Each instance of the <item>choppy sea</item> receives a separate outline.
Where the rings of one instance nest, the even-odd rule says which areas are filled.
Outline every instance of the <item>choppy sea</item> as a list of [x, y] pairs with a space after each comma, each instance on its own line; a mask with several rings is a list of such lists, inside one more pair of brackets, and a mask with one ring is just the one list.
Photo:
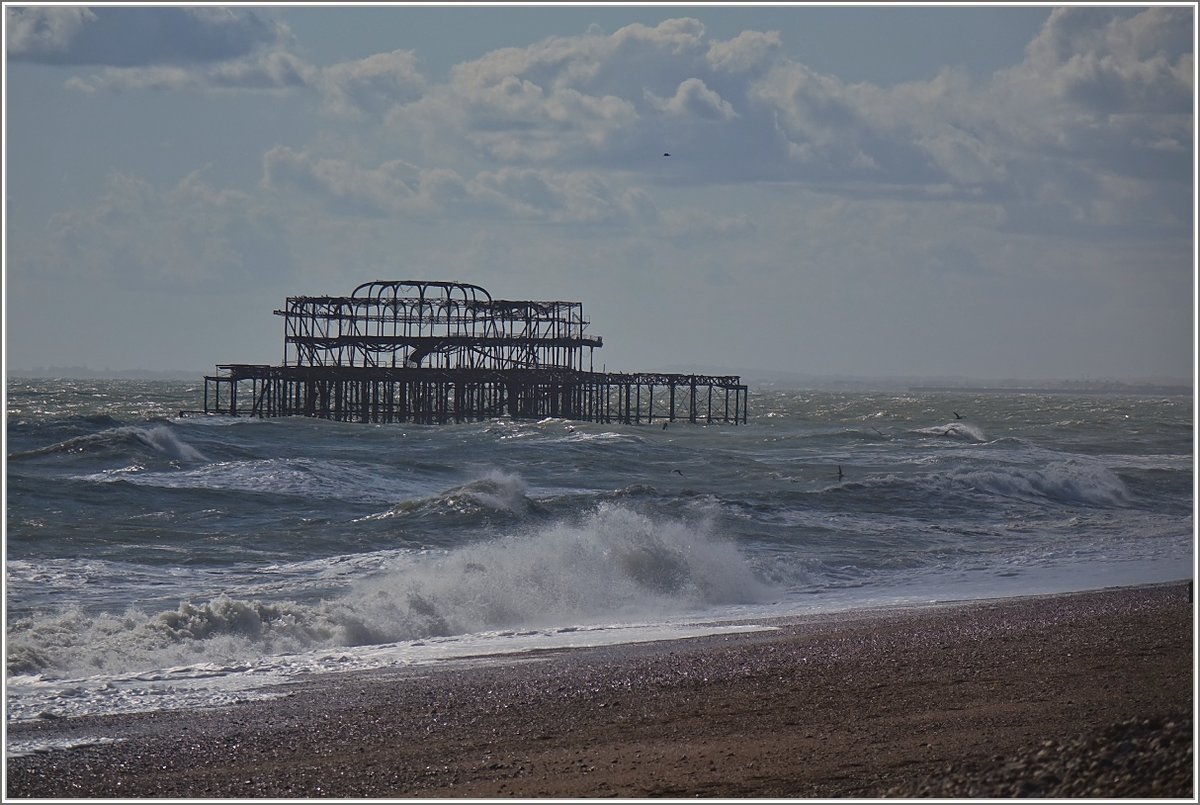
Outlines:
[[277, 694], [271, 686], [322, 672], [379, 668], [467, 656], [678, 637], [756, 625], [772, 617], [888, 605], [1056, 592], [1191, 578], [1194, 563], [1192, 397], [1045, 393], [805, 391], [766, 385], [751, 387], [749, 424], [659, 426], [501, 420], [443, 426], [351, 424], [301, 418], [266, 420], [178, 416], [201, 405], [202, 382], [8, 380], [6, 427], [6, 700], [8, 720], [212, 705]]

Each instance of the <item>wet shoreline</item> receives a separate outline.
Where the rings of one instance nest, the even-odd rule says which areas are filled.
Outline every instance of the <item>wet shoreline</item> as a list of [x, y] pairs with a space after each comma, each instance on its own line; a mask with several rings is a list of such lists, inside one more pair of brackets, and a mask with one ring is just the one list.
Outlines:
[[[8, 797], [639, 797], [1040, 796], [1191, 796], [1193, 616], [1186, 582], [1059, 595], [853, 612], [779, 620], [770, 631], [742, 632], [656, 643], [536, 652], [382, 671], [329, 675], [288, 686], [286, 698], [229, 707], [42, 721], [9, 725], [9, 740], [121, 740], [6, 759]], [[1071, 753], [1107, 758], [1090, 767]], [[1138, 761], [1125, 768], [1119, 749]]]

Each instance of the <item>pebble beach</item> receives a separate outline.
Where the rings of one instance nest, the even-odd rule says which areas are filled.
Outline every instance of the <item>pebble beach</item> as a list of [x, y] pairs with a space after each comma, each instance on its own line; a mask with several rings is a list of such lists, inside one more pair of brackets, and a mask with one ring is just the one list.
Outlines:
[[440, 665], [329, 675], [289, 685], [278, 699], [217, 708], [9, 723], [7, 738], [69, 747], [6, 757], [8, 798], [353, 798], [948, 797], [1194, 797], [1193, 758], [1194, 655], [1193, 608], [1189, 584], [1172, 583], [1078, 593], [836, 613], [761, 624], [773, 628], [681, 640], [448, 661]]

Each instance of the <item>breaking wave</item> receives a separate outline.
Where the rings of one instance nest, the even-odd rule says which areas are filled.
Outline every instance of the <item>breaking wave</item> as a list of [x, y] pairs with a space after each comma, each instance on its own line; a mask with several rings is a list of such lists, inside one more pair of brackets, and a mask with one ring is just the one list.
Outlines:
[[9, 674], [71, 675], [125, 672], [201, 662], [225, 663], [312, 649], [383, 644], [499, 629], [547, 627], [686, 613], [715, 606], [768, 601], [773, 589], [756, 577], [746, 557], [731, 543], [715, 535], [711, 523], [657, 519], [620, 505], [605, 503], [577, 522], [559, 522], [530, 533], [512, 535], [448, 551], [402, 552], [336, 598], [315, 604], [255, 601], [226, 594], [205, 602], [184, 602], [176, 609], [152, 613], [95, 614], [73, 609], [10, 623], [8, 663]]
[[938, 436], [938, 437], [978, 443], [987, 440], [982, 428], [971, 424], [955, 421], [941, 425], [917, 429], [913, 432], [926, 436]]
[[817, 495], [837, 494], [845, 490], [876, 501], [891, 501], [896, 505], [923, 507], [946, 500], [947, 496], [983, 496], [1062, 505], [1104, 508], [1124, 508], [1133, 505], [1133, 499], [1124, 481], [1113, 471], [1098, 463], [1070, 459], [1050, 462], [1041, 467], [992, 463], [973, 468], [959, 467], [951, 470], [917, 474], [883, 474], [835, 484], [816, 491]]
[[1080, 461], [1069, 460], [1051, 463], [1041, 468], [999, 466], [991, 468], [956, 472], [944, 478], [954, 488], [983, 492], [991, 495], [1029, 500], [1046, 499], [1065, 504], [1081, 504], [1107, 508], [1129, 506], [1131, 501], [1127, 486], [1114, 472], [1100, 465]]
[[208, 461], [204, 455], [181, 439], [167, 425], [158, 425], [150, 427], [123, 426], [71, 438], [44, 447], [12, 453], [8, 457], [10, 461], [59, 454], [104, 453], [133, 453], [133, 457], [140, 455], [163, 457], [174, 461], [197, 462]]
[[521, 515], [539, 511], [539, 504], [527, 495], [528, 488], [525, 480], [516, 474], [493, 469], [483, 477], [445, 491], [436, 495], [402, 502], [383, 512], [369, 515], [360, 519], [375, 520], [410, 515], [457, 513], [455, 514], [477, 514], [491, 512], [500, 512]]

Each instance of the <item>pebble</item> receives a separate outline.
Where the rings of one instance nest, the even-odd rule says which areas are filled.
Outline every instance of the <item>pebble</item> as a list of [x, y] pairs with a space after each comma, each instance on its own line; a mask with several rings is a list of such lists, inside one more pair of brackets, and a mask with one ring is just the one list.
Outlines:
[[954, 798], [974, 797], [1095, 798], [1144, 797], [1165, 798], [1193, 798], [1193, 743], [1192, 716], [1186, 712], [1171, 715], [1127, 720], [1096, 733], [1065, 741], [1046, 741], [1021, 756], [996, 760], [995, 765], [983, 769], [951, 765], [944, 773], [912, 785], [892, 787], [884, 796], [908, 798], [919, 797]]

